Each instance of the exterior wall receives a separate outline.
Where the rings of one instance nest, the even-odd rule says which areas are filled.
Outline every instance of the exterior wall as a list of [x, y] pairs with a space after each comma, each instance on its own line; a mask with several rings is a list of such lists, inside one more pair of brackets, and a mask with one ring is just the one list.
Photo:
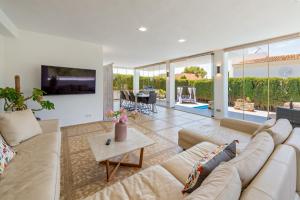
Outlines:
[[[290, 61], [272, 62], [269, 64], [270, 68], [270, 77], [300, 77], [300, 60], [292, 60]], [[268, 77], [268, 63], [256, 63], [254, 64], [245, 64], [245, 69], [244, 73], [246, 77]], [[242, 63], [237, 65], [233, 65], [233, 77], [243, 77], [243, 67]]]
[[[102, 47], [98, 45], [81, 41], [48, 35], [24, 31], [19, 31], [19, 38], [14, 38], [6, 37], [4, 51], [5, 62], [4, 75], [3, 79], [5, 86], [14, 87], [14, 76], [18, 74], [21, 78], [21, 90], [27, 95], [29, 95], [33, 88], [40, 88], [41, 71], [40, 66], [44, 64], [49, 65], [80, 68], [97, 69], [96, 94], [48, 96], [46, 98], [52, 101], [55, 105], [56, 109], [53, 111], [41, 111], [36, 114], [43, 119], [59, 118], [62, 126], [98, 121], [103, 119], [103, 98]], [[32, 102], [29, 107], [36, 107]]]

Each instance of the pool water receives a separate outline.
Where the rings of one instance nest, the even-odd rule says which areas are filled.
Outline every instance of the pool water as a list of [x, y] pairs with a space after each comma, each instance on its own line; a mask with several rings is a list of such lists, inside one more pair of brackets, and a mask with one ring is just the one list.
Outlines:
[[198, 109], [202, 109], [200, 110], [204, 109], [208, 109], [208, 105], [203, 105], [194, 107], [192, 108]]

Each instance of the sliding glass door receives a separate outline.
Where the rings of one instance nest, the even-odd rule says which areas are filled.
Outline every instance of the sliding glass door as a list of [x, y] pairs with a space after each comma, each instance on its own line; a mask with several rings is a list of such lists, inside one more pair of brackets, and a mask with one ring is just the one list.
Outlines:
[[244, 64], [243, 68], [244, 70], [243, 79], [244, 99], [244, 104], [241, 109], [244, 115], [244, 119], [250, 121], [263, 121], [267, 120], [269, 114], [268, 111], [268, 62], [265, 62], [266, 58], [268, 58], [268, 45], [263, 45], [254, 47], [244, 49]]
[[244, 113], [242, 109], [240, 108], [244, 106], [244, 56], [244, 50], [238, 50], [234, 51], [228, 52], [228, 106], [228, 116], [232, 118], [241, 119], [245, 118], [244, 117]]
[[228, 116], [234, 118], [242, 119], [251, 121], [262, 122], [270, 118], [275, 118], [276, 107], [281, 106], [288, 107], [290, 101], [296, 102], [295, 105], [300, 101], [300, 39], [295, 39], [291, 40], [261, 45], [228, 52], [228, 62], [229, 76], [228, 89], [229, 95]]
[[295, 105], [299, 104], [300, 100], [300, 39], [295, 39], [293, 40], [283, 41], [270, 44], [269, 70], [270, 78], [270, 105], [269, 109], [273, 114], [276, 110], [276, 107], [281, 106], [285, 107], [289, 107], [289, 102], [293, 101]]
[[213, 116], [213, 60], [213, 55], [206, 55], [187, 59], [180, 61], [176, 61], [171, 63], [171, 67], [173, 67], [175, 72], [175, 97], [176, 102], [175, 109], [202, 115], [210, 117]]
[[133, 88], [133, 81], [134, 69], [117, 67], [114, 67], [113, 70], [113, 90], [114, 106], [114, 110], [119, 110], [120, 100], [120, 90], [132, 90]]
[[166, 77], [167, 79], [166, 70], [166, 64], [162, 64], [160, 65], [156, 65], [150, 66], [143, 68], [139, 68], [138, 70], [140, 74], [139, 81], [139, 89], [142, 90], [153, 90], [156, 92], [157, 96], [157, 105], [165, 106], [167, 105], [166, 98]]

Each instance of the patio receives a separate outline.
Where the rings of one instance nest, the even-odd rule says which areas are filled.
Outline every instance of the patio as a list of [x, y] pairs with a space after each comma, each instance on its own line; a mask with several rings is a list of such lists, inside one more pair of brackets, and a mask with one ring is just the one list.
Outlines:
[[[268, 116], [272, 118], [276, 117], [276, 112], [270, 112], [269, 115], [267, 111], [256, 110], [253, 112], [238, 110], [232, 107], [228, 107], [228, 111], [227, 116], [231, 118], [241, 119], [245, 119], [246, 120], [260, 123], [265, 122], [268, 118]], [[178, 110], [200, 115], [210, 117], [213, 115], [212, 110], [208, 108], [208, 104], [204, 103], [200, 103], [198, 102], [195, 104], [180, 104], [178, 101], [175, 106], [175, 109]]]

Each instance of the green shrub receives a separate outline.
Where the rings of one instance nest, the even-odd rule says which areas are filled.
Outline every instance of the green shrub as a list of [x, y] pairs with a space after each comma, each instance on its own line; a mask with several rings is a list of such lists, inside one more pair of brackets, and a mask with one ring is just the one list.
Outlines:
[[118, 74], [114, 74], [113, 87], [114, 90], [120, 90], [125, 89], [132, 90], [133, 88], [133, 75], [126, 75]]

